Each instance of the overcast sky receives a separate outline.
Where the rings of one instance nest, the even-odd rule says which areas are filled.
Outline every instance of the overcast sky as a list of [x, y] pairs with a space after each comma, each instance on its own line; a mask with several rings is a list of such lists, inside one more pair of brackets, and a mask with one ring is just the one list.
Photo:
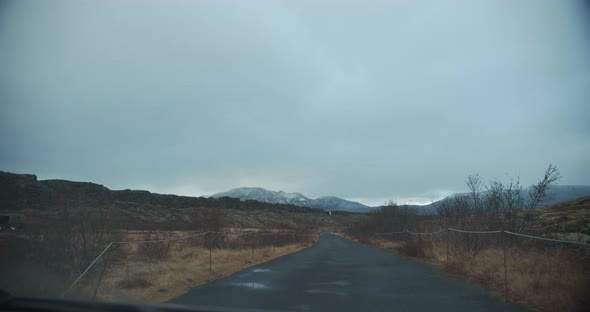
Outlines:
[[529, 0], [449, 1], [165, 1], [18, 1], [0, 1], [0, 171], [37, 174], [40, 179], [59, 178], [100, 183], [114, 190], [127, 188], [188, 195], [206, 195], [242, 186], [259, 186], [274, 190], [296, 191], [311, 197], [333, 195], [374, 205], [389, 199], [402, 203], [431, 201], [454, 192], [465, 191], [464, 178], [471, 173], [502, 180], [519, 176], [524, 185], [534, 183], [549, 163], [556, 164], [563, 177], [559, 184], [590, 184], [590, 17], [582, 1]]

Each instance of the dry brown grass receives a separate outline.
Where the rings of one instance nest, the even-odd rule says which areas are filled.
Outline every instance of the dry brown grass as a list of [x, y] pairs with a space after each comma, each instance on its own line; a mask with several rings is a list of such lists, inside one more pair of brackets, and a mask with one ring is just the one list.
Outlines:
[[253, 254], [250, 248], [235, 249], [231, 250], [217, 249], [212, 249], [212, 262], [211, 271], [209, 271], [209, 249], [197, 247], [187, 247], [173, 250], [169, 258], [159, 263], [148, 263], [136, 260], [125, 261], [125, 265], [118, 265], [111, 269], [104, 277], [100, 285], [97, 298], [104, 300], [150, 303], [160, 303], [185, 293], [190, 288], [239, 271], [243, 269], [308, 247], [311, 243], [306, 244], [296, 244], [278, 247], [255, 248]]
[[[539, 252], [532, 251], [528, 252], [507, 252], [507, 284], [509, 300], [520, 304], [533, 311], [585, 311], [590, 305], [589, 299], [590, 289], [590, 273], [582, 260], [565, 251], [554, 254], [543, 254]], [[407, 257], [414, 260], [425, 261], [436, 265], [450, 274], [492, 290], [502, 301], [505, 295], [504, 276], [504, 259], [502, 249], [484, 249], [473, 256], [451, 249], [448, 268], [446, 264], [446, 244], [442, 241], [427, 241], [424, 245], [424, 257]], [[395, 242], [379, 239], [370, 239], [370, 245], [394, 250], [398, 254], [403, 256], [400, 242]]]
[[[588, 302], [584, 303], [590, 290], [588, 283], [588, 273], [582, 262], [578, 259], [568, 256], [543, 255], [536, 252], [530, 252], [517, 254], [507, 253], [507, 284], [509, 301], [520, 303], [532, 310], [541, 311], [582, 311]], [[488, 249], [482, 251], [473, 257], [452, 255], [449, 263], [448, 272], [493, 290], [501, 297], [505, 297], [503, 253], [500, 249]]]
[[[507, 256], [507, 284], [509, 300], [522, 305], [530, 310], [543, 312], [548, 311], [586, 311], [590, 305], [590, 268], [579, 258], [566, 251], [562, 250], [556, 254], [544, 254], [537, 251], [523, 252], [508, 251]], [[424, 257], [415, 257], [404, 254], [403, 244], [399, 241], [392, 241], [376, 237], [357, 239], [339, 233], [339, 235], [358, 242], [394, 251], [398, 255], [414, 260], [435, 264], [447, 273], [492, 290], [494, 294], [503, 300], [505, 295], [504, 274], [504, 258], [502, 249], [490, 248], [482, 250], [473, 256], [455, 249], [450, 248], [449, 265], [446, 265], [447, 255], [445, 241], [425, 241], [422, 245]]]
[[532, 308], [539, 311], [581, 311], [586, 309], [590, 303], [588, 296], [590, 289], [588, 268], [578, 259], [566, 255], [552, 256], [531, 253], [518, 255], [508, 255], [508, 287], [511, 298], [516, 301], [521, 301]]

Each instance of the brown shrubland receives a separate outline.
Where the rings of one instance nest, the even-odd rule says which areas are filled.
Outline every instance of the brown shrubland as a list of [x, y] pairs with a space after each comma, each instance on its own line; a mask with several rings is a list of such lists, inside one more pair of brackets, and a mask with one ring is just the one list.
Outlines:
[[[437, 232], [449, 228], [472, 231], [484, 231], [505, 230], [531, 235], [570, 240], [588, 241], [588, 216], [590, 197], [581, 198], [542, 209], [538, 209], [550, 195], [550, 187], [560, 176], [555, 166], [549, 166], [538, 183], [532, 186], [529, 194], [525, 195], [517, 178], [506, 184], [493, 180], [486, 187], [478, 175], [470, 175], [466, 182], [470, 190], [468, 195], [451, 198], [436, 206], [436, 216], [421, 216], [407, 207], [390, 204], [371, 214], [367, 219], [348, 228], [345, 234], [361, 242], [392, 250], [398, 255], [435, 264], [449, 274], [490, 289], [502, 300], [506, 299], [536, 311], [585, 311], [590, 305], [590, 248], [585, 246], [539, 240], [501, 233], [466, 233], [449, 231]], [[423, 235], [398, 232], [405, 231], [439, 233], [435, 235]]]

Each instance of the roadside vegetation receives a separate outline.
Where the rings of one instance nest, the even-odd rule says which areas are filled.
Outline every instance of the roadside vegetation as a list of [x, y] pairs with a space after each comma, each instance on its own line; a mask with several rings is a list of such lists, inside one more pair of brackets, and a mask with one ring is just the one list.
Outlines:
[[[190, 288], [239, 271], [248, 267], [306, 248], [314, 243], [317, 235], [309, 231], [256, 231], [249, 230], [240, 232], [227, 232], [223, 235], [209, 235], [167, 243], [145, 244], [132, 244], [116, 247], [77, 289], [72, 295], [85, 298], [92, 297], [99, 300], [122, 301], [131, 301], [147, 303], [161, 303], [185, 293]], [[191, 234], [175, 232], [162, 234], [166, 237]]]
[[[107, 260], [106, 274], [96, 290], [96, 299], [115, 301], [132, 301], [146, 303], [161, 303], [185, 293], [188, 289], [221, 277], [226, 276], [257, 264], [262, 263], [281, 256], [298, 251], [313, 244], [314, 240], [310, 236], [309, 240], [302, 240], [296, 243], [288, 243], [284, 245], [230, 248], [214, 248], [211, 252], [211, 267], [209, 249], [201, 247], [186, 247], [174, 246], [167, 257], [157, 261], [133, 256], [134, 250], [118, 253]], [[95, 289], [96, 278], [88, 280], [78, 291], [79, 293], [86, 292], [85, 298]], [[104, 268], [97, 268], [98, 272]]]
[[[501, 299], [514, 302], [536, 311], [584, 311], [590, 304], [588, 295], [590, 291], [590, 248], [586, 246], [539, 240], [495, 231], [502, 230], [540, 237], [575, 240], [588, 243], [589, 226], [590, 196], [538, 210], [550, 196], [550, 188], [560, 177], [556, 168], [550, 165], [529, 194], [524, 194], [518, 178], [507, 183], [496, 180], [485, 182], [477, 175], [469, 175], [465, 181], [470, 190], [468, 195], [453, 198], [436, 207], [437, 215], [433, 217], [418, 215], [415, 210], [392, 203], [369, 215], [368, 219], [348, 228], [345, 235], [364, 243], [394, 250], [398, 255], [435, 264], [447, 273], [490, 289]], [[449, 227], [460, 231], [449, 231]]]
[[[318, 232], [311, 228], [290, 226], [285, 223], [281, 229], [232, 227], [223, 208], [195, 208], [185, 221], [174, 230], [170, 223], [155, 219], [151, 224], [144, 222], [135, 227], [131, 223], [127, 229], [115, 228], [110, 209], [87, 209], [64, 204], [58, 218], [52, 218], [45, 224], [25, 225], [22, 230], [14, 233], [4, 233], [0, 238], [0, 244], [3, 251], [0, 288], [17, 296], [60, 297], [67, 289], [66, 296], [71, 298], [143, 302], [149, 303], [162, 302], [182, 294], [192, 287], [235, 272], [250, 266], [302, 249], [315, 243]], [[74, 287], [68, 288], [76, 280]]]

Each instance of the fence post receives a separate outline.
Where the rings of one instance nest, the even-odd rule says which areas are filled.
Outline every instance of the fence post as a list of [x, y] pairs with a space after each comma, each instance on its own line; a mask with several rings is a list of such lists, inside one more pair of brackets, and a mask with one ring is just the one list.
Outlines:
[[507, 254], [506, 256], [507, 249], [506, 251], [507, 248], [506, 243], [507, 245], [506, 238], [506, 234], [504, 230], [502, 230], [503, 251], [503, 255], [504, 275], [504, 287], [505, 297], [505, 301], [508, 302], [508, 296], [507, 277], [507, 263], [506, 265], [507, 258], [506, 260]]
[[[103, 261], [103, 264], [99, 275], [98, 280], [93, 293], [92, 300], [95, 300], [98, 293], [99, 288], [101, 284], [106, 269], [108, 264], [108, 259], [106, 256]], [[107, 251], [107, 256], [110, 251], [110, 249], [108, 253]]]
[[447, 271], [449, 271], [449, 256], [450, 238], [450, 231], [451, 230], [447, 229], [447, 233], [446, 238], [447, 242], [446, 247], [446, 266], [445, 266]]
[[277, 242], [277, 236], [276, 232], [273, 236], [273, 241], [271, 245], [272, 251], [273, 254], [274, 252], [275, 245]]
[[209, 244], [209, 272], [212, 272], [212, 249], [213, 237], [211, 237], [215, 234], [211, 232], [210, 235], [211, 233], [210, 237], [211, 236], [208, 246]]

